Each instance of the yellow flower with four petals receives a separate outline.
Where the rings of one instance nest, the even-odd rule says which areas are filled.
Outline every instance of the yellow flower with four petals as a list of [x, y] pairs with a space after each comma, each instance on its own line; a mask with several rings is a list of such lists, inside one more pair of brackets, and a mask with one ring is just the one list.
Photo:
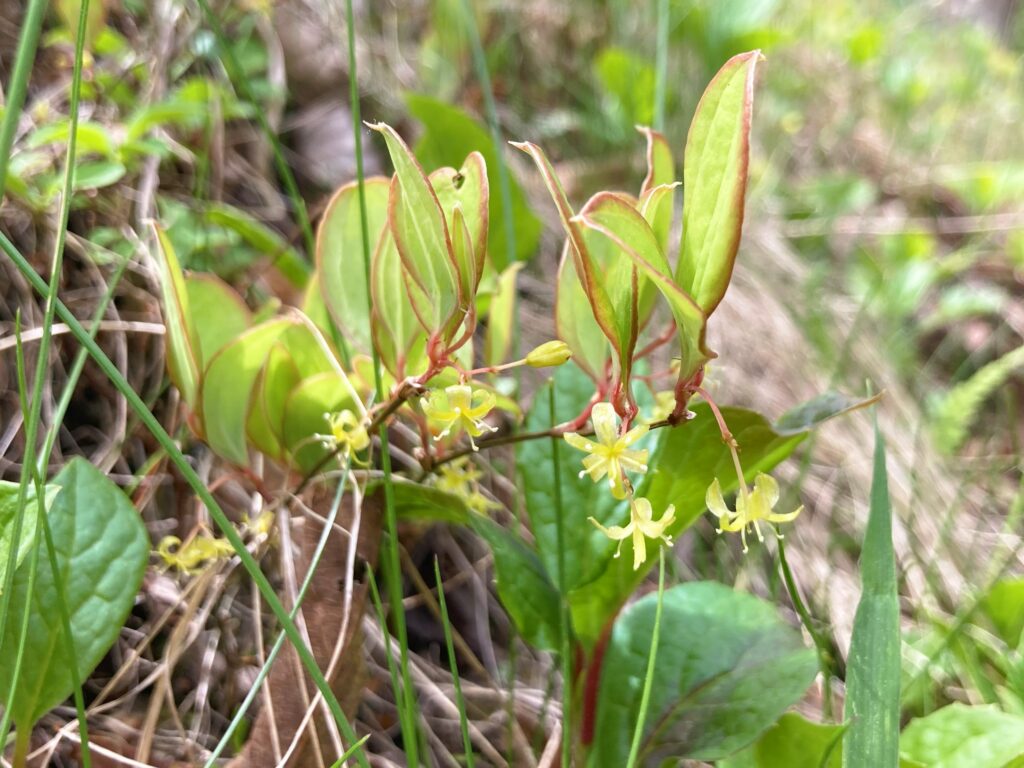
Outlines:
[[496, 432], [496, 428], [487, 424], [483, 421], [497, 403], [494, 394], [484, 389], [473, 389], [469, 384], [447, 386], [444, 390], [432, 390], [424, 407], [424, 411], [430, 421], [440, 429], [434, 440], [456, 435], [463, 429], [469, 434], [473, 450], [478, 449], [472, 439], [486, 432]]

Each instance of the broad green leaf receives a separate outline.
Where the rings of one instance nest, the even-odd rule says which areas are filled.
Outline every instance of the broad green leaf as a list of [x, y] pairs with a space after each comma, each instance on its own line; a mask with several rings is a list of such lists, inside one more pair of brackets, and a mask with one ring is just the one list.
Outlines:
[[810, 722], [797, 713], [786, 713], [751, 746], [739, 753], [717, 763], [718, 768], [841, 768], [842, 738], [845, 731], [845, 726]]
[[453, 222], [456, 209], [460, 209], [466, 226], [471, 244], [470, 259], [464, 264], [462, 260], [456, 259], [463, 288], [471, 288], [469, 295], [474, 295], [484, 271], [489, 225], [489, 190], [486, 163], [480, 152], [473, 152], [468, 155], [460, 168], [443, 167], [430, 173], [429, 180], [444, 214], [452, 239], [453, 249], [456, 243]]
[[507, 268], [499, 277], [495, 294], [491, 297], [487, 317], [484, 350], [484, 365], [495, 366], [509, 361], [515, 323], [517, 276], [522, 264], [516, 263]]
[[453, 245], [453, 254], [459, 267], [460, 283], [460, 304], [445, 330], [445, 338], [460, 346], [459, 342], [470, 337], [475, 326], [476, 266], [474, 262], [473, 243], [461, 206], [456, 205], [450, 223]]
[[201, 408], [206, 441], [216, 453], [241, 466], [248, 466], [248, 454], [246, 436], [246, 425], [250, 401], [257, 377], [263, 367], [270, 349], [286, 329], [296, 326], [296, 322], [282, 319], [275, 319], [252, 328], [224, 347], [212, 358], [203, 376], [201, 396]]
[[239, 295], [219, 278], [211, 274], [190, 274], [184, 279], [190, 316], [190, 324], [193, 328], [197, 345], [194, 351], [201, 371], [218, 351], [245, 331], [252, 323], [252, 315]]
[[385, 229], [375, 252], [371, 271], [372, 315], [371, 325], [374, 343], [384, 366], [396, 380], [424, 373], [427, 366], [425, 351], [426, 336], [410, 304], [399, 256], [390, 230]]
[[684, 156], [684, 188], [683, 231], [680, 255], [676, 276], [679, 286], [688, 293], [709, 317], [724, 296], [730, 280], [742, 230], [749, 158], [749, 143], [756, 65], [761, 56], [759, 50], [735, 56], [726, 63], [708, 86], [699, 103], [688, 134]]
[[[550, 439], [522, 442], [517, 447], [517, 461], [530, 523], [540, 558], [552, 580], [559, 571], [559, 556], [556, 509], [554, 501], [555, 483], [560, 482], [562, 504], [564, 539], [561, 550], [564, 561], [566, 591], [597, 578], [614, 552], [614, 544], [586, 519], [591, 515], [606, 525], [623, 504], [612, 497], [605, 482], [595, 483], [588, 477], [579, 477], [583, 455], [563, 440], [558, 441], [560, 472], [556, 479], [554, 471], [554, 444]], [[594, 392], [593, 382], [571, 363], [559, 367], [551, 381], [537, 391], [523, 426], [524, 431], [546, 430], [553, 426], [549, 412], [548, 388], [555, 387], [555, 424], [563, 423], [576, 418], [585, 408]]]
[[15, 653], [7, 651], [16, 647], [20, 621], [6, 621], [6, 635], [0, 639], [0, 700], [7, 705], [18, 728], [30, 728], [40, 717], [72, 694], [71, 662], [67, 655], [62, 623], [57, 616], [58, 589], [63, 591], [69, 614], [79, 681], [87, 678], [117, 638], [138, 591], [148, 558], [149, 538], [136, 510], [121, 490], [85, 460], [75, 457], [53, 480], [61, 489], [53, 502], [48, 517], [56, 552], [57, 568], [56, 580], [48, 559], [41, 554], [33, 593], [28, 592], [29, 568], [17, 570], [11, 596], [11, 616], [21, 616], [27, 601], [31, 601], [27, 643], [29, 663], [22, 666], [14, 700], [10, 700]]
[[[737, 490], [737, 480], [728, 448], [723, 444], [717, 423], [707, 404], [700, 403], [693, 406], [695, 418], [676, 427], [659, 430], [660, 436], [649, 461], [649, 471], [637, 488], [636, 495], [650, 500], [656, 517], [661, 515], [669, 504], [675, 505], [676, 521], [667, 533], [676, 537], [706, 511], [705, 498], [708, 487], [717, 476], [725, 494]], [[609, 553], [600, 561], [601, 577], [570, 594], [574, 628], [584, 644], [595, 642], [607, 621], [643, 580], [657, 560], [656, 548], [649, 547], [647, 561], [638, 571], [632, 568], [632, 557], [626, 551], [621, 558], [611, 558]], [[746, 480], [749, 484], [758, 472], [768, 472], [791, 454], [808, 433], [783, 436], [775, 432], [768, 421], [757, 413], [737, 408], [724, 407], [720, 410], [740, 446]], [[607, 524], [625, 524], [629, 511], [622, 507]]]
[[[6, 574], [11, 555], [14, 550], [13, 534], [18, 511], [19, 483], [0, 481], [0, 594], [2, 594], [2, 580]], [[15, 554], [13, 567], [17, 569], [31, 549], [36, 539], [38, 516], [38, 505], [34, 485], [28, 485], [17, 550]], [[49, 510], [56, 494], [59, 490], [58, 485], [45, 485], [44, 508]]]
[[607, 378], [607, 370], [611, 360], [611, 347], [603, 332], [596, 322], [589, 301], [569, 256], [570, 245], [567, 241], [559, 266], [557, 278], [555, 319], [557, 336], [569, 345], [576, 363], [595, 383], [603, 383]]
[[406, 99], [411, 113], [423, 124], [424, 132], [415, 147], [416, 156], [428, 167], [457, 166], [468, 153], [478, 151], [485, 161], [489, 188], [489, 221], [487, 248], [491, 262], [497, 271], [503, 271], [508, 267], [507, 244], [508, 227], [514, 230], [516, 248], [513, 257], [517, 260], [527, 260], [536, 250], [541, 231], [541, 223], [531, 212], [525, 195], [514, 179], [508, 178], [511, 218], [508, 222], [502, 207], [498, 152], [487, 130], [458, 108], [422, 95], [410, 94]]
[[1024, 754], [1024, 717], [1004, 712], [993, 706], [970, 706], [955, 702], [927, 716], [913, 720], [907, 725], [899, 739], [900, 758], [932, 768], [1004, 768]]
[[181, 268], [170, 240], [162, 228], [154, 226], [157, 239], [156, 259], [159, 270], [159, 279], [166, 330], [168, 371], [172, 381], [179, 390], [186, 404], [194, 412], [201, 411], [197, 400], [200, 370], [199, 363], [199, 344], [189, 306], [187, 289]]
[[652, 282], [665, 298], [678, 328], [680, 345], [680, 380], [688, 380], [716, 355], [707, 349], [705, 341], [706, 319], [703, 312], [689, 295], [672, 280], [670, 267], [649, 224], [637, 210], [621, 197], [610, 193], [600, 193], [593, 196], [577, 217], [584, 229], [607, 241], [628, 258], [644, 277]]
[[[361, 215], [357, 182], [352, 182], [340, 188], [331, 199], [323, 216], [317, 232], [317, 265], [322, 295], [332, 317], [354, 350], [367, 353], [371, 350], [372, 338], [369, 321], [369, 303], [363, 247]], [[372, 253], [376, 247], [386, 224], [389, 181], [381, 176], [365, 180], [368, 242]]]
[[[76, 145], [79, 155], [97, 154], [111, 160], [116, 159], [116, 150], [112, 133], [107, 127], [101, 124], [81, 120], [76, 127]], [[27, 137], [26, 146], [31, 149], [51, 144], [66, 144], [70, 136], [70, 121], [63, 120], [58, 122], [48, 123], [36, 129]]]
[[381, 123], [369, 126], [384, 136], [396, 172], [390, 187], [388, 210], [389, 226], [409, 284], [417, 287], [419, 291], [410, 291], [409, 296], [422, 324], [430, 334], [440, 333], [459, 305], [460, 279], [453, 255], [450, 234], [438, 199], [422, 168], [403, 141], [390, 126]]
[[888, 489], [885, 445], [876, 422], [874, 463], [869, 514], [860, 561], [862, 593], [855, 616], [847, 664], [846, 693], [844, 719], [851, 724], [844, 743], [843, 768], [877, 768], [897, 765], [899, 748], [900, 682], [901, 645], [895, 559], [892, 540], [892, 515]]
[[359, 407], [348, 390], [344, 374], [336, 370], [305, 377], [290, 392], [285, 403], [283, 427], [284, 443], [297, 466], [303, 471], [311, 471], [329, 452], [315, 435], [329, 433], [326, 415], [347, 409], [359, 414]]
[[[674, 587], [664, 592], [662, 622], [646, 728], [641, 745], [641, 765], [655, 766], [666, 760], [690, 759], [707, 761], [720, 759], [751, 743], [802, 697], [818, 671], [814, 653], [804, 645], [800, 633], [781, 620], [772, 604], [713, 582], [691, 582]], [[657, 594], [649, 594], [627, 607], [616, 620], [601, 664], [594, 742], [588, 762], [589, 768], [619, 768], [626, 764], [644, 683], [655, 613]]]
[[1001, 638], [1012, 648], [1018, 648], [1024, 633], [1024, 578], [1017, 577], [1002, 579], [989, 590], [982, 603], [984, 610], [992, 621]]
[[127, 169], [121, 162], [106, 160], [102, 161], [82, 162], [78, 164], [75, 170], [74, 187], [75, 191], [99, 189], [113, 185], [122, 179], [127, 174]]

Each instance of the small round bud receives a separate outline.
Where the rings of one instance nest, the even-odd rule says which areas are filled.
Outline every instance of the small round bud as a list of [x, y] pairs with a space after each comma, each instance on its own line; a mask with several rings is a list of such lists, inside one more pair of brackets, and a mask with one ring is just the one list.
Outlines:
[[531, 351], [525, 358], [527, 365], [534, 367], [548, 367], [561, 365], [568, 361], [572, 355], [570, 348], [566, 343], [560, 340], [552, 340], [538, 346]]

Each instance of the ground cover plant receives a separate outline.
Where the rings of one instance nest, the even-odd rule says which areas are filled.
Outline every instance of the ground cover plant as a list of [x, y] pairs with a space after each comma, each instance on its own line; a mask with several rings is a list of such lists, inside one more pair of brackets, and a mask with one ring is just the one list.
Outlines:
[[[444, 0], [417, 9], [233, 4], [31, 3], [0, 58], [7, 70], [0, 137], [5, 328], [0, 545], [0, 738], [5, 764], [23, 765], [956, 765], [1011, 766], [1024, 760], [1016, 429], [1016, 167], [990, 132], [982, 162], [912, 177], [930, 147], [983, 130], [959, 115], [995, 99], [990, 126], [1019, 116], [1019, 33], [1008, 10], [998, 39], [979, 21], [932, 20], [924, 10], [780, 7], [771, 2], [651, 3], [644, 32], [628, 5], [516, 9]], [[914, 66], [948, 66], [921, 24], [959, 41], [966, 82], [942, 97]], [[817, 75], [831, 65], [829, 98], [856, 101], [861, 121], [820, 110]], [[892, 121], [893, 147], [909, 159], [879, 161], [866, 120]], [[845, 142], [855, 149], [833, 166], [821, 158]], [[936, 118], [923, 132], [912, 116], [931, 106]], [[524, 29], [542, 37], [522, 49]]]

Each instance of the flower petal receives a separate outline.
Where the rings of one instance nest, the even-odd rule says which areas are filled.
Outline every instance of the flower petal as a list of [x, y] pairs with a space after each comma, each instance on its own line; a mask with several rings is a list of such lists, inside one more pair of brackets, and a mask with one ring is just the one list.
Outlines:
[[638, 527], [633, 530], [634, 562], [634, 570], [638, 570], [646, 560], [646, 539], [642, 531]]
[[779, 487], [777, 481], [771, 476], [760, 472], [756, 477], [754, 481], [755, 492], [759, 492], [763, 497], [769, 509], [773, 507], [778, 502], [780, 495]]
[[573, 432], [569, 433], [565, 433], [563, 436], [566, 442], [572, 447], [585, 452], [592, 452], [594, 448], [594, 444], [590, 439], [583, 437], [577, 433]]
[[771, 513], [765, 518], [769, 521], [775, 523], [783, 523], [793, 521], [803, 510], [803, 505], [794, 511], [789, 513]]
[[627, 527], [615, 526], [605, 527], [592, 516], [587, 519], [600, 530], [604, 534], [612, 540], [623, 540], [629, 537], [633, 533], [633, 528], [632, 524], [625, 526]]
[[611, 403], [597, 403], [592, 410], [592, 421], [598, 442], [602, 443], [610, 447], [618, 440], [618, 417]]
[[644, 437], [649, 431], [649, 424], [642, 424], [636, 427], [635, 427], [622, 436], [621, 441], [624, 446], [628, 446]]
[[709, 511], [717, 517], [723, 519], [731, 517], [735, 514], [726, 505], [722, 493], [719, 480], [715, 478], [706, 493], [706, 505]]

